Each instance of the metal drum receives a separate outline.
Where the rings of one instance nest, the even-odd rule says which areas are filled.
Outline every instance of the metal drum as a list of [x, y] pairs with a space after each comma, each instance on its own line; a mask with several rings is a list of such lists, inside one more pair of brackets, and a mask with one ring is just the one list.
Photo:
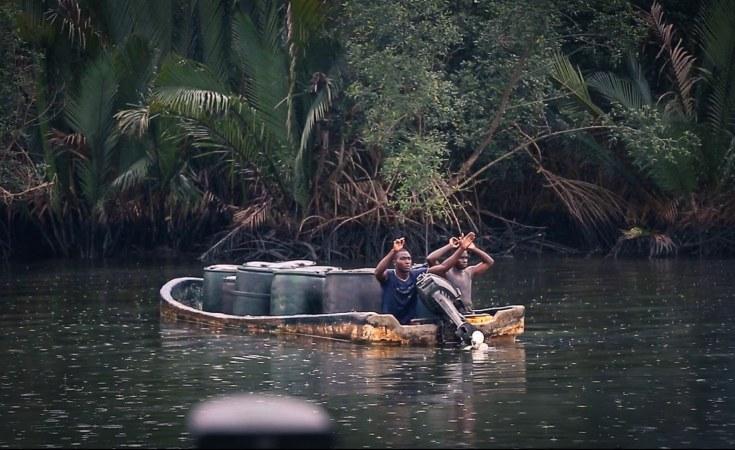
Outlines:
[[237, 275], [233, 307], [231, 314], [238, 315], [266, 315], [270, 314], [271, 284], [273, 280], [274, 271], [285, 269], [290, 269], [315, 265], [315, 261], [303, 260], [290, 260], [292, 261], [274, 262], [254, 261], [248, 262], [237, 268]]
[[204, 268], [203, 287], [203, 310], [210, 312], [222, 312], [222, 293], [223, 281], [225, 277], [235, 275], [238, 267], [237, 265], [223, 264], [209, 266]]
[[241, 316], [249, 315], [254, 316], [259, 316], [268, 315], [270, 311], [270, 295], [259, 295], [249, 292], [235, 290], [233, 291], [234, 297], [231, 314]]
[[273, 276], [273, 269], [269, 267], [245, 266], [238, 266], [235, 284], [233, 288], [233, 309], [228, 313], [236, 315], [268, 315], [270, 308], [270, 287]]
[[331, 271], [326, 274], [323, 304], [323, 312], [328, 313], [334, 313], [356, 311], [364, 311], [381, 312], [382, 289], [374, 274], [375, 268], [362, 268], [348, 270]]
[[326, 274], [340, 268], [331, 266], [312, 266], [293, 269], [278, 270], [274, 272], [271, 288], [271, 295], [270, 314], [277, 315], [318, 314], [323, 312], [322, 304]]
[[235, 301], [235, 292], [236, 276], [234, 275], [224, 277], [221, 288], [221, 308], [219, 312], [227, 314], [232, 314]]

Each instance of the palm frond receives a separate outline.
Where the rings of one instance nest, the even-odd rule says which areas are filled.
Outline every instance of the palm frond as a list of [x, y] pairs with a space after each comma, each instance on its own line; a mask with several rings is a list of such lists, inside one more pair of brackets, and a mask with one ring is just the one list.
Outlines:
[[105, 5], [107, 7], [100, 9], [104, 15], [104, 19], [107, 24], [107, 32], [113, 44], [118, 45], [122, 44], [133, 32], [135, 25], [134, 15], [140, 6], [140, 0], [118, 0]]
[[230, 13], [227, 6], [228, 2], [220, 1], [198, 1], [197, 5], [200, 21], [201, 33], [203, 52], [203, 60], [206, 65], [210, 67], [213, 73], [225, 83], [229, 83], [230, 73], [230, 59], [229, 55], [230, 43], [229, 41], [231, 36], [230, 32], [231, 26], [229, 23]]
[[317, 80], [312, 82], [312, 90], [316, 95], [311, 104], [307, 113], [301, 136], [299, 150], [299, 154], [303, 153], [307, 146], [316, 123], [324, 119], [331, 108], [335, 99], [338, 94], [338, 88], [332, 77], [319, 73], [313, 75]]
[[643, 68], [640, 63], [633, 54], [628, 54], [627, 59], [627, 69], [632, 81], [637, 88], [637, 92], [641, 95], [643, 104], [649, 105], [653, 104], [653, 97], [650, 85], [645, 75]]
[[257, 228], [267, 221], [271, 214], [272, 202], [272, 197], [266, 197], [252, 202], [247, 208], [237, 211], [233, 216], [232, 222], [237, 227], [249, 230], [253, 230]]
[[[214, 148], [229, 149], [247, 159], [269, 147], [274, 140], [273, 135], [269, 133], [262, 121], [262, 114], [237, 96], [221, 96], [220, 102], [214, 107], [207, 107], [207, 102], [202, 100], [195, 92], [184, 93], [182, 98], [171, 95], [172, 101], [163, 102], [157, 106], [166, 109], [171, 113], [176, 114], [180, 120], [180, 126], [190, 138], [194, 139], [194, 144], [202, 148]], [[165, 96], [158, 99], [164, 99], [169, 97]], [[186, 136], [178, 136], [182, 139]], [[198, 93], [204, 95], [203, 91]]]
[[137, 107], [118, 111], [114, 116], [122, 133], [134, 136], [141, 137], [147, 133], [150, 123], [150, 110], [148, 106]]
[[184, 87], [167, 87], [159, 87], [154, 93], [155, 102], [163, 107], [183, 116], [192, 117], [202, 117], [203, 115], [214, 116], [220, 116], [225, 114], [230, 108], [230, 97], [226, 94], [219, 92], [210, 90], [196, 89]]
[[685, 158], [681, 157], [674, 160], [664, 160], [649, 166], [647, 172], [659, 187], [670, 193], [682, 193], [693, 192], [697, 186], [698, 174], [696, 164], [693, 157]]
[[66, 33], [73, 46], [76, 41], [83, 50], [87, 45], [87, 39], [97, 33], [93, 26], [91, 18], [88, 13], [82, 9], [78, 0], [58, 0], [56, 8], [47, 10], [44, 14], [45, 20], [54, 25], [59, 27], [62, 33]]
[[566, 55], [556, 52], [552, 56], [552, 62], [551, 75], [572, 97], [577, 103], [581, 105], [595, 116], [599, 116], [604, 113], [591, 99], [585, 80], [579, 69], [575, 69]]
[[276, 2], [265, 0], [259, 0], [257, 9], [257, 23], [261, 38], [259, 41], [267, 48], [274, 50], [281, 48], [282, 31], [281, 18], [279, 11], [281, 6]]
[[118, 137], [113, 115], [118, 85], [112, 58], [108, 55], [102, 57], [93, 63], [85, 72], [82, 78], [78, 92], [69, 96], [65, 110], [66, 119], [75, 131], [84, 136], [89, 152], [88, 159], [84, 161], [77, 167], [79, 172], [85, 198], [89, 201], [90, 206], [101, 200], [105, 182], [111, 172], [114, 152]]
[[547, 181], [547, 185], [558, 197], [574, 219], [584, 227], [591, 230], [601, 226], [609, 226], [622, 218], [624, 202], [612, 192], [600, 186], [580, 180], [575, 180], [562, 177], [542, 168], [538, 169]]
[[178, 127], [168, 126], [159, 122], [159, 126], [156, 127], [155, 139], [152, 147], [148, 149], [149, 157], [154, 160], [157, 167], [156, 174], [159, 183], [164, 184], [171, 183], [179, 175], [184, 171], [187, 165], [187, 152], [182, 150], [181, 142], [185, 140], [180, 136], [176, 134]]
[[[655, 0], [647, 17], [649, 23], [661, 40], [661, 48], [656, 58], [666, 52], [671, 68], [676, 95], [676, 102], [667, 106], [668, 111], [674, 106], [687, 116], [692, 116], [694, 112], [694, 99], [692, 90], [699, 77], [694, 76], [695, 63], [696, 59], [683, 47], [681, 38], [675, 41], [676, 35], [673, 25], [666, 23], [661, 5]], [[664, 68], [669, 65], [665, 63]]]
[[91, 65], [85, 72], [82, 78], [77, 92], [69, 96], [65, 113], [67, 119], [72, 127], [78, 132], [84, 134], [90, 147], [95, 148], [103, 148], [113, 128], [112, 114], [118, 89], [118, 82], [113, 63], [111, 58], [103, 56]]
[[257, 29], [255, 24], [249, 16], [243, 13], [238, 13], [233, 21], [233, 46], [242, 70], [246, 77], [244, 91], [249, 103], [263, 115], [262, 121], [274, 135], [282, 135], [285, 140], [288, 135], [286, 127], [287, 121], [287, 107], [284, 103], [289, 94], [288, 77], [288, 67], [286, 55], [273, 41], [274, 37], [269, 34], [273, 31], [264, 32]]
[[647, 250], [649, 258], [665, 256], [674, 254], [678, 251], [678, 247], [671, 237], [667, 234], [648, 230], [638, 226], [634, 226], [627, 230], [622, 230], [617, 242], [610, 252], [616, 256], [622, 251], [633, 254], [642, 252]]
[[223, 93], [231, 92], [229, 88], [208, 66], [191, 60], [184, 59], [175, 55], [171, 55], [163, 61], [155, 82], [155, 87], [160, 88], [167, 87], [171, 88], [176, 87], [181, 87], [191, 89], [208, 90]]
[[171, 50], [173, 35], [177, 32], [175, 28], [174, 13], [178, 2], [174, 0], [158, 0], [154, 1], [142, 0], [117, 0], [111, 3], [117, 8], [109, 11], [116, 15], [110, 19], [116, 21], [126, 19], [118, 16], [128, 13], [127, 18], [131, 21], [132, 28], [129, 33], [138, 35], [150, 42], [152, 48], [157, 48], [165, 55]]
[[299, 50], [303, 50], [308, 44], [309, 37], [320, 27], [324, 20], [324, 16], [321, 12], [323, 2], [319, 0], [303, 0], [299, 1], [288, 1], [286, 11], [286, 39], [288, 47], [289, 59], [289, 88], [287, 100], [288, 106], [286, 129], [290, 132], [294, 129], [294, 94], [296, 83], [296, 68], [298, 60]]
[[149, 158], [145, 157], [139, 159], [118, 175], [111, 183], [111, 192], [115, 192], [120, 193], [128, 191], [136, 186], [140, 185], [144, 180], [151, 166], [151, 162]]
[[[547, 183], [546, 187], [550, 188], [566, 208], [572, 218], [576, 220], [586, 232], [601, 234], [603, 230], [611, 228], [618, 221], [623, 218], [623, 214], [625, 202], [615, 193], [601, 186], [581, 180], [570, 179], [551, 172], [542, 165], [540, 154], [536, 156], [527, 147], [526, 152], [532, 159], [538, 173], [542, 175]], [[540, 152], [535, 142], [530, 143]]]
[[179, 214], [185, 214], [189, 212], [193, 212], [200, 211], [207, 208], [208, 204], [202, 202], [203, 194], [191, 178], [186, 175], [182, 172], [178, 172], [170, 181], [169, 186], [169, 194], [167, 198], [167, 203], [172, 211], [178, 211]]
[[288, 6], [291, 10], [290, 14], [291, 20], [288, 32], [290, 35], [289, 42], [294, 41], [299, 48], [305, 47], [315, 31], [319, 29], [325, 22], [326, 18], [326, 14], [324, 10], [328, 5], [322, 0], [300, 0], [296, 1], [290, 0]]
[[98, 175], [99, 172], [89, 159], [77, 161], [74, 167], [76, 168], [76, 175], [78, 179], [82, 198], [86, 200], [86, 206], [96, 213], [99, 209], [98, 207], [104, 196], [104, 187]]
[[[208, 123], [226, 116], [230, 111], [246, 115], [251, 114], [249, 106], [243, 103], [239, 97], [231, 95], [223, 82], [214, 75], [208, 67], [191, 61], [169, 58], [164, 64], [155, 82], [156, 87], [151, 97], [150, 110], [157, 112], [171, 114], [200, 123], [204, 122]], [[127, 120], [123, 123], [128, 127], [136, 126], [139, 130], [144, 124], [144, 119], [153, 112], [130, 110], [119, 117]], [[138, 125], [133, 124], [135, 120], [139, 121]]]
[[245, 124], [233, 118], [227, 118], [211, 122], [184, 121], [181, 125], [192, 139], [195, 146], [204, 149], [216, 149], [227, 150], [235, 155], [241, 161], [257, 161], [263, 145], [267, 145], [267, 141], [259, 139], [258, 133], [252, 132], [251, 124]]
[[649, 257], [658, 256], [667, 256], [673, 254], [677, 252], [677, 246], [673, 240], [670, 236], [664, 233], [653, 233], [651, 237], [652, 239], [651, 250], [649, 253]]
[[735, 10], [730, 2], [720, 0], [712, 3], [699, 19], [696, 29], [697, 35], [703, 54], [703, 63], [711, 90], [707, 98], [706, 115], [706, 123], [717, 135], [723, 132], [731, 134], [735, 131]]
[[629, 80], [621, 78], [614, 74], [607, 72], [598, 72], [588, 78], [587, 84], [602, 94], [611, 101], [619, 103], [628, 108], [637, 109], [647, 104], [644, 96], [638, 90], [638, 85]]
[[294, 161], [294, 174], [296, 182], [294, 188], [295, 197], [303, 207], [308, 203], [309, 189], [311, 175], [308, 162], [307, 148], [312, 131], [315, 127], [316, 122], [324, 118], [331, 107], [331, 95], [326, 89], [318, 92], [309, 110], [305, 124], [302, 132], [300, 145]]
[[292, 161], [288, 157], [288, 150], [283, 148], [278, 140], [265, 131], [264, 127], [258, 122], [259, 116], [257, 112], [252, 110], [242, 110], [250, 115], [232, 114], [216, 120], [181, 120], [180, 126], [186, 138], [191, 139], [194, 147], [201, 149], [219, 151], [230, 155], [235, 165], [253, 165], [265, 176], [273, 182], [277, 183], [285, 193], [285, 183], [292, 179]]
[[130, 36], [115, 54], [114, 63], [120, 85], [119, 90], [120, 95], [119, 104], [135, 104], [144, 101], [143, 97], [147, 92], [156, 73], [159, 58], [155, 50], [149, 46], [149, 42], [137, 36]]
[[300, 145], [295, 157], [294, 166], [295, 184], [294, 189], [295, 197], [303, 207], [309, 202], [309, 188], [313, 175], [310, 171], [307, 150], [311, 135], [315, 127], [317, 122], [325, 118], [332, 106], [333, 100], [333, 87], [330, 80], [327, 78], [324, 83], [324, 87], [316, 92], [316, 96], [310, 106], [302, 132], [301, 136]]

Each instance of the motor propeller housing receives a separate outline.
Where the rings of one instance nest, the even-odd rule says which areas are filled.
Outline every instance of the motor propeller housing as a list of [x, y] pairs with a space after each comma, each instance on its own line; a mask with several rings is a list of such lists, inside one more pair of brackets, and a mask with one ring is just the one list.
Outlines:
[[457, 303], [461, 304], [461, 292], [453, 286], [446, 280], [434, 274], [428, 273], [424, 273], [418, 277], [417, 286], [420, 297], [428, 309], [437, 314], [450, 321], [456, 328], [455, 335], [465, 344], [470, 344], [473, 332], [478, 331], [476, 327], [466, 321], [464, 317], [457, 308]]

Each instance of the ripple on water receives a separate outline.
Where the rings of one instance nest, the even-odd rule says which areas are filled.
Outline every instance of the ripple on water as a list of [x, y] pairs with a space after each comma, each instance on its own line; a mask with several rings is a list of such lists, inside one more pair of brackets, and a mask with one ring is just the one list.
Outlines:
[[606, 446], [637, 447], [732, 447], [735, 439], [735, 412], [731, 407], [735, 338], [730, 330], [735, 314], [735, 264], [729, 262], [674, 261], [664, 264], [634, 261], [543, 259], [501, 261], [477, 283], [477, 307], [514, 303], [526, 305], [526, 333], [513, 346], [499, 346], [483, 355], [451, 349], [379, 348], [298, 338], [237, 335], [186, 326], [161, 326], [157, 314], [157, 288], [172, 276], [201, 273], [195, 264], [189, 273], [181, 267], [140, 266], [74, 267], [69, 263], [40, 271], [11, 269], [0, 274], [5, 309], [0, 318], [3, 336], [0, 342], [0, 402], [6, 410], [0, 436], [0, 447], [190, 447], [185, 427], [186, 414], [197, 401], [235, 392], [270, 393], [304, 398], [325, 407], [332, 416], [343, 447], [595, 447]]

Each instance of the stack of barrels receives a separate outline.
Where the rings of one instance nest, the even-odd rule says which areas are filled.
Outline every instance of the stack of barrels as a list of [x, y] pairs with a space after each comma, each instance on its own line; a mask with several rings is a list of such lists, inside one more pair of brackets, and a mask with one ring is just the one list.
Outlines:
[[276, 263], [272, 262], [253, 261], [240, 265], [221, 264], [205, 267], [204, 272], [204, 296], [203, 307], [204, 311], [244, 316], [289, 315], [331, 313], [358, 311], [368, 311], [379, 312], [381, 305], [381, 289], [370, 268], [346, 270], [333, 266], [317, 266], [314, 261], [304, 260], [293, 260]]

